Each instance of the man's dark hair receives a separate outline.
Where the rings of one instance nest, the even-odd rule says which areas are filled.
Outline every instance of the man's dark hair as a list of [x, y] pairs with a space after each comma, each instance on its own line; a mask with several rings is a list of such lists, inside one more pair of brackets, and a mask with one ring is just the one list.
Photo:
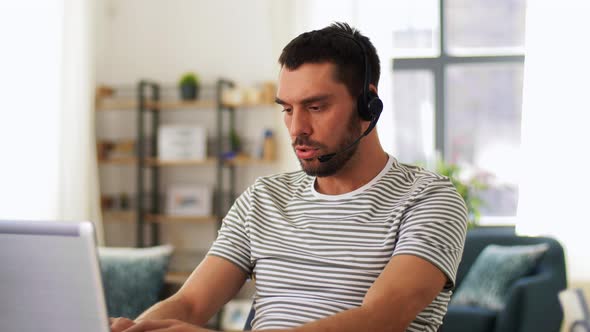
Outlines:
[[365, 71], [362, 48], [353, 40], [342, 35], [347, 35], [361, 43], [366, 51], [366, 55], [370, 70], [370, 82], [377, 87], [380, 75], [380, 62], [375, 48], [367, 37], [362, 35], [358, 30], [351, 27], [346, 23], [336, 22], [325, 28], [303, 33], [294, 39], [285, 46], [279, 58], [280, 65], [293, 71], [305, 63], [315, 63], [330, 62], [336, 64], [335, 80], [345, 84], [351, 96], [356, 98], [362, 93]]

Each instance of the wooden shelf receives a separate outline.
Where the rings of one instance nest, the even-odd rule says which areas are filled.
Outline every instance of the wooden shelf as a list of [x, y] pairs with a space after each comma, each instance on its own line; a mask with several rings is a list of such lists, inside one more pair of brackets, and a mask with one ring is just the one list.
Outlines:
[[[162, 214], [155, 215], [153, 214], [146, 214], [145, 217], [146, 222], [153, 223], [200, 223], [217, 222], [217, 216], [174, 216]], [[102, 212], [104, 223], [115, 223], [120, 222], [131, 223], [136, 221], [136, 211], [116, 210], [103, 210]]]
[[273, 102], [269, 103], [270, 102], [263, 102], [251, 103], [243, 102], [245, 103], [235, 104], [231, 103], [222, 105], [225, 107], [240, 108], [259, 107], [269, 107], [273, 106], [278, 107], [278, 104], [277, 104]]
[[200, 99], [193, 101], [162, 101], [155, 104], [159, 110], [164, 111], [168, 110], [191, 109], [195, 109], [214, 108], [218, 105], [215, 100], [207, 99]]
[[123, 165], [129, 165], [136, 164], [137, 162], [137, 158], [133, 157], [115, 157], [117, 158], [99, 159], [98, 162], [100, 164]]
[[217, 222], [217, 216], [175, 216], [159, 214], [158, 215], [148, 214], [147, 213], [146, 218], [146, 222], [157, 223], [202, 223]]
[[[215, 100], [207, 99], [197, 99], [199, 100], [189, 101], [177, 100], [153, 102], [151, 101], [146, 101], [145, 106], [148, 109], [168, 110], [191, 109], [206, 109], [215, 108], [217, 104]], [[129, 99], [103, 98], [99, 100], [96, 105], [96, 110], [99, 111], [126, 110], [137, 110], [139, 106], [137, 100]]]
[[134, 211], [118, 210], [102, 210], [103, 219], [104, 223], [116, 223], [118, 222], [131, 223], [136, 221], [136, 214]]
[[[176, 100], [153, 102], [147, 101], [145, 105], [147, 109], [156, 109], [160, 111], [191, 109], [212, 109], [217, 107], [216, 101], [211, 99], [196, 99], [198, 100], [190, 101]], [[99, 100], [96, 105], [96, 110], [99, 111], [127, 110], [138, 110], [138, 100], [128, 99], [104, 98]], [[276, 104], [266, 103], [245, 103], [241, 104], [232, 104], [222, 105], [226, 108], [230, 108], [274, 106]]]
[[[147, 158], [146, 161], [147, 166], [167, 167], [182, 166], [215, 166], [217, 162], [217, 159], [213, 157], [208, 157], [207, 159], [201, 160], [162, 160], [155, 158]], [[273, 160], [268, 160], [248, 158], [236, 158], [224, 161], [226, 165], [235, 166], [259, 166], [272, 165], [276, 162]], [[111, 158], [98, 160], [99, 164], [108, 165], [135, 165], [137, 162], [137, 158], [133, 157], [121, 157], [119, 158]]]
[[[209, 157], [204, 160], [162, 160], [155, 158], [149, 158], [146, 163], [151, 166], [167, 167], [170, 166], [213, 166], [217, 163], [217, 159], [213, 157]], [[275, 160], [268, 160], [256, 159], [245, 157], [244, 158], [240, 157], [240, 158], [229, 159], [224, 162], [226, 165], [241, 166], [264, 165], [270, 165], [274, 164]]]
[[210, 157], [203, 160], [163, 160], [155, 158], [148, 158], [146, 162], [151, 166], [161, 166], [159, 167], [168, 166], [206, 166], [211, 165], [211, 166], [215, 165], [217, 161], [216, 158]]
[[252, 158], [234, 158], [236, 159], [232, 159], [225, 161], [226, 164], [236, 166], [257, 166], [272, 165], [277, 161], [273, 160], [256, 159]]

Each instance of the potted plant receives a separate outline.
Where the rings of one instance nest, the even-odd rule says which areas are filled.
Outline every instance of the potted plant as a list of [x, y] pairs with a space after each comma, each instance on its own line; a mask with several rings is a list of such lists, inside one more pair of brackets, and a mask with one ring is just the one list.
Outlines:
[[184, 100], [193, 100], [198, 98], [200, 84], [198, 75], [192, 72], [188, 72], [183, 75], [179, 81], [179, 85], [181, 93], [181, 98]]
[[478, 197], [478, 192], [487, 188], [487, 186], [474, 177], [467, 180], [460, 178], [461, 169], [458, 165], [447, 163], [444, 161], [439, 159], [436, 166], [436, 172], [441, 175], [448, 177], [464, 200], [466, 204], [468, 212], [468, 230], [478, 225], [480, 217], [481, 217], [480, 208], [483, 204], [482, 200]]

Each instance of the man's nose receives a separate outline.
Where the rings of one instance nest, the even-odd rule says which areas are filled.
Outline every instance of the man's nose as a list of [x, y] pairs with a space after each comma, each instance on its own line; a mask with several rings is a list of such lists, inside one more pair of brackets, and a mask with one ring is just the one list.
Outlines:
[[304, 135], [309, 137], [312, 133], [312, 129], [310, 121], [310, 114], [304, 110], [293, 109], [290, 123], [290, 127], [289, 129], [291, 137], [296, 137]]

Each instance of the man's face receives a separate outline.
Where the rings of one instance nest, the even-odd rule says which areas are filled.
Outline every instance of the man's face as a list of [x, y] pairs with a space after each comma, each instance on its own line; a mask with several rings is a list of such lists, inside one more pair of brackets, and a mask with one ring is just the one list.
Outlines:
[[293, 147], [303, 169], [308, 175], [323, 177], [335, 174], [350, 160], [357, 150], [357, 146], [337, 154], [327, 162], [320, 162], [317, 158], [323, 155], [338, 152], [346, 148], [361, 135], [360, 119], [356, 110], [356, 100], [351, 97], [344, 83], [335, 81], [334, 76], [335, 65], [328, 63], [304, 64], [293, 71], [283, 67], [280, 74], [277, 95], [277, 102], [283, 106], [285, 124], [290, 134]]

